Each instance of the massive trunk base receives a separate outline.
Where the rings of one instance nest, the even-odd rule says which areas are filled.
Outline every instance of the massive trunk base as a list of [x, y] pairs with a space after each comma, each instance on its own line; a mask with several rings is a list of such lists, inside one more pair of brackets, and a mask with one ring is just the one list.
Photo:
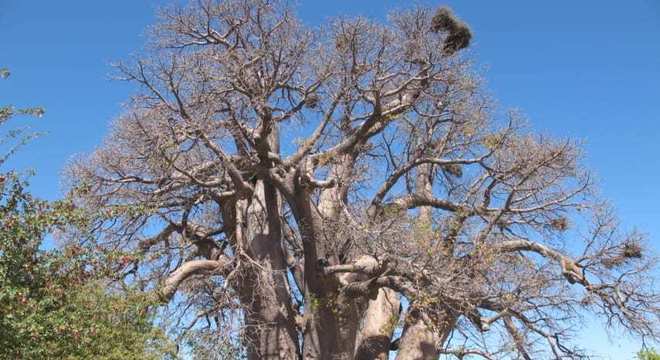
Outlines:
[[245, 308], [247, 330], [246, 339], [248, 360], [267, 359], [300, 359], [298, 334], [295, 321], [295, 312], [292, 306], [287, 276], [287, 269], [282, 243], [280, 216], [280, 199], [274, 187], [264, 182], [258, 182], [255, 188], [255, 193], [248, 206], [237, 211], [245, 211], [247, 222], [245, 232], [247, 236], [243, 239], [240, 247], [250, 259], [246, 260], [242, 282], [240, 290], [242, 304]]
[[426, 314], [416, 309], [412, 309], [408, 315], [406, 320], [406, 324], [400, 342], [396, 360], [437, 360], [440, 354], [442, 347], [453, 328], [456, 322], [456, 318], [447, 312], [443, 312], [437, 315], [432, 319]]
[[366, 360], [370, 359], [387, 360], [389, 356], [390, 345], [393, 332], [399, 319], [400, 302], [398, 294], [391, 289], [379, 288], [376, 298], [370, 300], [366, 311], [363, 317], [359, 332], [356, 339], [355, 360]]

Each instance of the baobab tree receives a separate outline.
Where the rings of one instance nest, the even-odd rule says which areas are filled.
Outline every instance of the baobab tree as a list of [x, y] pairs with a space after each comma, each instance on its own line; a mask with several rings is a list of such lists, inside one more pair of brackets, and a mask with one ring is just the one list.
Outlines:
[[644, 237], [620, 230], [610, 208], [595, 195], [590, 174], [582, 167], [578, 143], [533, 134], [516, 113], [498, 115], [465, 54], [473, 34], [450, 10], [419, 7], [393, 13], [386, 24], [363, 18], [339, 18], [320, 28], [309, 28], [296, 18], [287, 2], [263, 0], [204, 0], [163, 11], [144, 56], [117, 66], [123, 79], [139, 84], [139, 90], [116, 121], [105, 143], [91, 155], [74, 160], [69, 169], [72, 196], [80, 208], [96, 214], [93, 243], [97, 248], [126, 252], [117, 273], [125, 284], [137, 284], [170, 305], [167, 315], [176, 334], [195, 333], [193, 340], [236, 347], [235, 355], [255, 359], [385, 359], [395, 350], [397, 359], [436, 359], [443, 354], [462, 357], [579, 358], [583, 353], [571, 344], [583, 313], [596, 313], [609, 325], [649, 338], [657, 333], [659, 299], [652, 282], [653, 255], [644, 250]]

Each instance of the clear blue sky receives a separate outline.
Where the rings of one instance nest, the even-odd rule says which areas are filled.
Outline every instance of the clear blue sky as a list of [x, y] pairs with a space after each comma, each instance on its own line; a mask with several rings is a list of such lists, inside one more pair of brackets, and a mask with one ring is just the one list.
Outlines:
[[[558, 136], [568, 136], [584, 140], [588, 166], [598, 174], [603, 195], [611, 200], [626, 225], [638, 227], [649, 235], [656, 250], [660, 248], [660, 111], [660, 0], [579, 0], [531, 1], [527, 0], [473, 1], [448, 0], [435, 3], [427, 0], [420, 3], [449, 5], [472, 26], [474, 34], [474, 53], [479, 65], [486, 68], [487, 85], [503, 109], [511, 107], [522, 109], [537, 130]], [[145, 41], [144, 30], [154, 19], [154, 9], [168, 1], [144, 0], [91, 1], [87, 0], [0, 0], [0, 67], [9, 67], [13, 74], [9, 80], [0, 82], [0, 103], [44, 106], [48, 112], [44, 118], [36, 121], [18, 120], [47, 133], [24, 149], [9, 165], [14, 167], [36, 169], [32, 190], [40, 196], [53, 199], [61, 195], [60, 170], [72, 155], [90, 151], [101, 142], [110, 120], [121, 111], [120, 106], [130, 92], [129, 85], [109, 80], [111, 62], [138, 52]], [[382, 19], [389, 10], [407, 6], [408, 1], [347, 0], [321, 1], [299, 0], [300, 16], [309, 24], [318, 24], [330, 16], [358, 14]], [[594, 322], [582, 341], [584, 345], [612, 359], [629, 359], [640, 344], [615, 336], [611, 343]]]

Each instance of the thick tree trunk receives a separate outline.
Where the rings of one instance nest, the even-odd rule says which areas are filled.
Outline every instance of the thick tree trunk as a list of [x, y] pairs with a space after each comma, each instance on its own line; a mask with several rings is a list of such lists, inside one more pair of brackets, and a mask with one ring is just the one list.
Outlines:
[[[321, 307], [311, 309], [314, 318], [323, 319], [311, 330], [319, 333], [311, 337], [333, 337], [333, 341], [327, 341], [318, 358], [327, 359], [353, 359], [356, 345], [356, 338], [359, 324], [366, 308], [366, 298], [355, 298], [340, 292], [340, 285], [336, 275], [326, 276], [320, 273], [323, 294], [320, 300]], [[319, 194], [318, 204], [314, 210], [315, 225], [314, 234], [318, 252], [317, 257], [329, 265], [335, 265], [341, 263], [341, 258], [351, 256], [339, 244], [345, 244], [346, 239], [338, 239], [333, 228], [345, 220], [343, 210], [347, 201], [348, 186], [345, 180], [351, 178], [355, 159], [354, 154], [346, 154], [341, 156], [339, 161], [333, 167], [327, 179], [337, 180], [337, 185], [323, 190]], [[305, 352], [305, 356], [312, 357], [311, 353]], [[328, 219], [330, 228], [325, 228]]]
[[[311, 301], [309, 311], [305, 311], [305, 319], [304, 346], [303, 353], [304, 359], [349, 360], [352, 355], [352, 350], [345, 341], [349, 340], [349, 336], [341, 336], [346, 334], [346, 329], [342, 329], [341, 322], [337, 320], [343, 310], [336, 310], [342, 305], [333, 304], [321, 299], [315, 304], [316, 300]], [[354, 344], [351, 338], [350, 345]], [[331, 299], [331, 297], [327, 297], [324, 299]]]
[[311, 197], [306, 187], [296, 181], [296, 185], [292, 189], [290, 202], [296, 221], [300, 226], [300, 232], [304, 251], [303, 291], [305, 299], [305, 308], [303, 322], [303, 359], [332, 359], [328, 354], [334, 353], [338, 347], [338, 339], [339, 325], [333, 312], [337, 285], [322, 275], [321, 266], [316, 259], [326, 259], [322, 249], [318, 247], [322, 222], [311, 201]]
[[456, 318], [450, 314], [446, 312], [439, 314], [432, 319], [424, 313], [416, 309], [412, 309], [406, 319], [406, 324], [399, 344], [399, 348], [396, 359], [399, 360], [437, 360], [444, 343], [451, 332], [456, 322]]
[[340, 285], [335, 276], [325, 276], [322, 269], [326, 262], [332, 263], [336, 261], [335, 256], [328, 251], [323, 234], [324, 221], [318, 209], [328, 205], [315, 206], [308, 189], [300, 183], [296, 183], [291, 196], [290, 203], [297, 222], [300, 226], [305, 261], [303, 281], [304, 285], [305, 307], [303, 326], [303, 359], [351, 359], [353, 355], [355, 335], [360, 314], [356, 300], [345, 296], [339, 292]]
[[284, 306], [279, 295], [278, 285], [280, 281], [263, 274], [255, 281], [247, 281], [245, 285], [254, 284], [253, 291], [249, 296], [242, 296], [244, 304], [249, 302], [248, 308], [246, 312], [246, 320], [247, 332], [246, 337], [248, 353], [248, 359], [300, 359], [297, 343], [298, 339], [293, 316]]
[[368, 360], [372, 359], [387, 360], [389, 352], [392, 335], [399, 319], [399, 315], [400, 303], [399, 296], [395, 291], [385, 288], [380, 288], [375, 299], [370, 299], [366, 310], [362, 318], [359, 331], [356, 339], [355, 360]]
[[292, 307], [287, 277], [285, 255], [282, 247], [280, 211], [281, 206], [276, 190], [270, 185], [260, 181], [255, 185], [255, 193], [247, 209], [247, 220], [245, 252], [256, 264], [245, 264], [249, 271], [244, 276], [240, 289], [242, 302], [246, 309], [246, 316], [249, 359], [299, 359], [298, 336], [295, 323], [295, 312]]

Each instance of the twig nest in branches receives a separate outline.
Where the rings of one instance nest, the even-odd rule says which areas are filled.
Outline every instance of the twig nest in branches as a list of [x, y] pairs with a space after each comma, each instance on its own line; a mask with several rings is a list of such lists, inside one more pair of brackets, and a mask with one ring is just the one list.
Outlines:
[[306, 107], [312, 109], [316, 108], [318, 105], [319, 101], [319, 97], [317, 94], [313, 93], [308, 95], [307, 96], [304, 101], [305, 108]]
[[432, 19], [431, 26], [431, 31], [436, 33], [443, 32], [447, 33], [443, 48], [443, 52], [447, 55], [452, 55], [456, 52], [469, 46], [472, 36], [470, 29], [467, 25], [455, 17], [451, 10], [445, 7], [440, 7]]
[[502, 134], [496, 133], [492, 134], [489, 134], [485, 136], [482, 140], [483, 145], [489, 150], [493, 150], [497, 149], [501, 145], [503, 141], [503, 137]]
[[552, 219], [550, 222], [550, 226], [554, 229], [558, 231], [563, 231], [561, 232], [568, 230], [569, 224], [567, 219], [563, 217], [559, 217], [561, 218]]
[[612, 268], [620, 266], [624, 264], [631, 259], [640, 259], [642, 256], [642, 248], [639, 243], [635, 242], [628, 242], [623, 244], [621, 249], [619, 253], [613, 256], [602, 259], [601, 262], [606, 268]]
[[467, 47], [469, 44], [472, 36], [471, 32], [467, 26], [462, 23], [457, 30], [449, 34], [445, 41], [445, 44], [443, 50], [446, 54], [451, 55], [457, 51]]
[[351, 41], [347, 35], [343, 34], [339, 34], [335, 39], [335, 47], [339, 52], [343, 52], [348, 50]]
[[626, 258], [641, 258], [642, 256], [642, 248], [638, 243], [634, 242], [624, 243], [623, 248], [622, 255]]
[[448, 164], [443, 166], [443, 170], [447, 173], [455, 177], [460, 177], [463, 175], [462, 170], [462, 166], [459, 164]]
[[432, 19], [431, 28], [433, 32], [447, 31], [449, 32], [456, 27], [458, 21], [450, 9], [446, 7], [440, 7], [436, 12], [436, 13]]

